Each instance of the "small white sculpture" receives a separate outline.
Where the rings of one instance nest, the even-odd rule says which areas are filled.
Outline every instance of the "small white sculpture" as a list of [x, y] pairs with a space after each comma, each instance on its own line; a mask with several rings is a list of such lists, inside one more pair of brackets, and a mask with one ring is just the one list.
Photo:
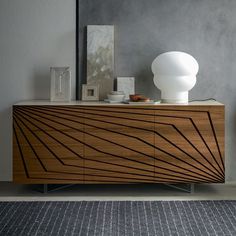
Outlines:
[[196, 60], [190, 55], [186, 53], [182, 52], [174, 51], [170, 51], [172, 52], [167, 52], [160, 55], [153, 61], [152, 66], [152, 71], [154, 75], [154, 82], [155, 86], [161, 90], [161, 99], [163, 103], [188, 103], [188, 91], [192, 89], [196, 83], [196, 76], [199, 70], [199, 66]]
[[63, 102], [67, 102], [71, 100], [71, 75], [70, 68], [68, 67], [52, 67], [50, 68], [51, 74], [51, 89], [50, 93], [51, 101]]

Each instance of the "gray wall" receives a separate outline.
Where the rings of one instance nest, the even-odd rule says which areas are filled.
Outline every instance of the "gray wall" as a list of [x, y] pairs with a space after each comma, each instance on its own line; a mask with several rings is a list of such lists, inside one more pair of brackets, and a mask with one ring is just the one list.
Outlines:
[[[190, 94], [190, 99], [200, 99], [212, 97], [226, 104], [226, 174], [228, 180], [236, 180], [236, 71], [236, 13], [236, 0], [95, 0], [80, 0], [80, 32], [81, 36], [80, 41], [82, 49], [84, 42], [83, 34], [85, 26], [89, 24], [114, 24], [116, 28], [116, 75], [123, 76], [135, 76], [137, 80], [136, 87], [136, 91], [143, 93], [154, 98], [160, 98], [160, 93], [154, 86], [150, 66], [153, 60], [157, 55], [166, 51], [175, 50], [185, 51], [191, 54], [198, 60], [200, 67], [197, 84]], [[85, 55], [84, 51], [80, 50], [80, 54], [81, 62]], [[81, 70], [82, 76], [84, 71], [81, 63]]]
[[49, 66], [59, 66], [68, 65], [72, 68], [73, 96], [75, 96], [75, 4], [75, 0], [0, 0], [0, 97], [0, 180], [11, 180], [12, 176], [11, 165], [11, 105], [17, 101], [29, 99], [49, 99], [50, 79]]
[[[137, 92], [142, 92], [156, 99], [160, 96], [159, 91], [153, 86], [150, 64], [157, 55], [163, 52], [171, 50], [180, 50], [185, 51], [195, 56], [200, 65], [200, 70], [197, 84], [190, 94], [190, 98], [202, 98], [213, 97], [226, 104], [226, 167], [228, 180], [236, 180], [236, 127], [236, 82], [235, 78], [236, 72], [235, 60], [236, 50], [236, 0], [80, 0], [81, 46], [82, 50], [84, 26], [88, 24], [116, 24], [116, 74], [122, 76], [134, 75], [137, 79]], [[74, 73], [75, 61], [75, 0], [0, 0], [0, 105], [0, 180], [11, 180], [11, 121], [10, 106], [17, 101], [35, 98], [49, 98], [49, 66], [60, 65], [69, 65], [72, 69], [73, 88], [75, 88], [75, 77]], [[84, 52], [80, 49], [80, 58], [84, 57]], [[83, 72], [81, 59], [81, 72]]]

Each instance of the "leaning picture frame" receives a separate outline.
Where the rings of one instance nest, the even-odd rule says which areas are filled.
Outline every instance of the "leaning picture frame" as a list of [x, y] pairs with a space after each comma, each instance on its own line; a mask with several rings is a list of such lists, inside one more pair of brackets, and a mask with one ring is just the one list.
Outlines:
[[99, 99], [99, 86], [97, 85], [91, 85], [83, 84], [82, 87], [82, 101], [98, 101]]
[[51, 79], [50, 98], [51, 101], [56, 102], [69, 102], [71, 99], [71, 76], [70, 67], [51, 67], [50, 69]]

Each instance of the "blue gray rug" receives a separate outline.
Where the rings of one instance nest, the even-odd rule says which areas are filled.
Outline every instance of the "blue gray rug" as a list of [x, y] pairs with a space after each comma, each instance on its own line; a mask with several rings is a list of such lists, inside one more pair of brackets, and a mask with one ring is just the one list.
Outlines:
[[113, 236], [120, 235], [135, 236], [158, 235], [173, 236], [171, 235], [184, 236], [227, 235], [236, 235], [236, 201], [144, 201], [124, 201], [104, 202], [100, 201], [82, 202], [0, 202], [0, 236], [10, 235], [25, 236], [43, 235], [47, 236], [52, 235], [72, 235], [91, 236], [96, 235]]

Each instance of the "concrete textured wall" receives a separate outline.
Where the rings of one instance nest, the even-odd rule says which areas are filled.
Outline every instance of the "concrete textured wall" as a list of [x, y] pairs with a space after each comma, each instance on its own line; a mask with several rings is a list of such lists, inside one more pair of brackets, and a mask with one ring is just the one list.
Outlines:
[[154, 58], [161, 53], [172, 50], [177, 50], [184, 51], [191, 54], [198, 60], [200, 67], [197, 84], [190, 94], [190, 99], [202, 99], [212, 97], [226, 104], [226, 172], [227, 180], [236, 180], [236, 71], [236, 13], [236, 0], [120, 0], [80, 0], [80, 70], [82, 81], [84, 82], [84, 76], [83, 61], [85, 53], [82, 49], [84, 45], [84, 26], [91, 24], [114, 24], [116, 33], [115, 59], [117, 76], [136, 76], [136, 91], [154, 98], [160, 98], [160, 93], [154, 86], [150, 66]]
[[62, 66], [67, 65], [71, 67], [72, 72], [73, 90], [73, 97], [75, 97], [75, 31], [76, 27], [75, 12], [75, 0], [0, 0], [0, 181], [8, 181], [12, 179], [12, 155], [11, 136], [12, 132], [11, 115], [11, 105], [18, 101], [30, 99], [48, 99], [50, 88], [50, 75], [49, 70], [50, 66]]
[[[200, 67], [197, 84], [190, 94], [190, 98], [197, 99], [212, 97], [226, 104], [226, 172], [228, 180], [236, 180], [236, 114], [236, 68], [235, 64], [236, 46], [236, 0], [80, 0], [80, 71], [83, 75], [84, 41], [83, 37], [85, 24], [114, 24], [116, 28], [116, 75], [123, 76], [135, 76], [137, 80], [136, 85], [136, 91], [157, 99], [161, 95], [152, 82], [152, 74], [150, 68], [151, 63], [156, 56], [164, 51], [179, 50], [190, 53], [198, 60]], [[0, 180], [11, 180], [12, 173], [11, 148], [11, 105], [17, 101], [36, 98], [49, 99], [49, 66], [68, 65], [72, 68], [73, 94], [75, 90], [75, 0], [0, 0], [0, 120]], [[84, 76], [79, 76], [82, 81], [84, 81]]]

